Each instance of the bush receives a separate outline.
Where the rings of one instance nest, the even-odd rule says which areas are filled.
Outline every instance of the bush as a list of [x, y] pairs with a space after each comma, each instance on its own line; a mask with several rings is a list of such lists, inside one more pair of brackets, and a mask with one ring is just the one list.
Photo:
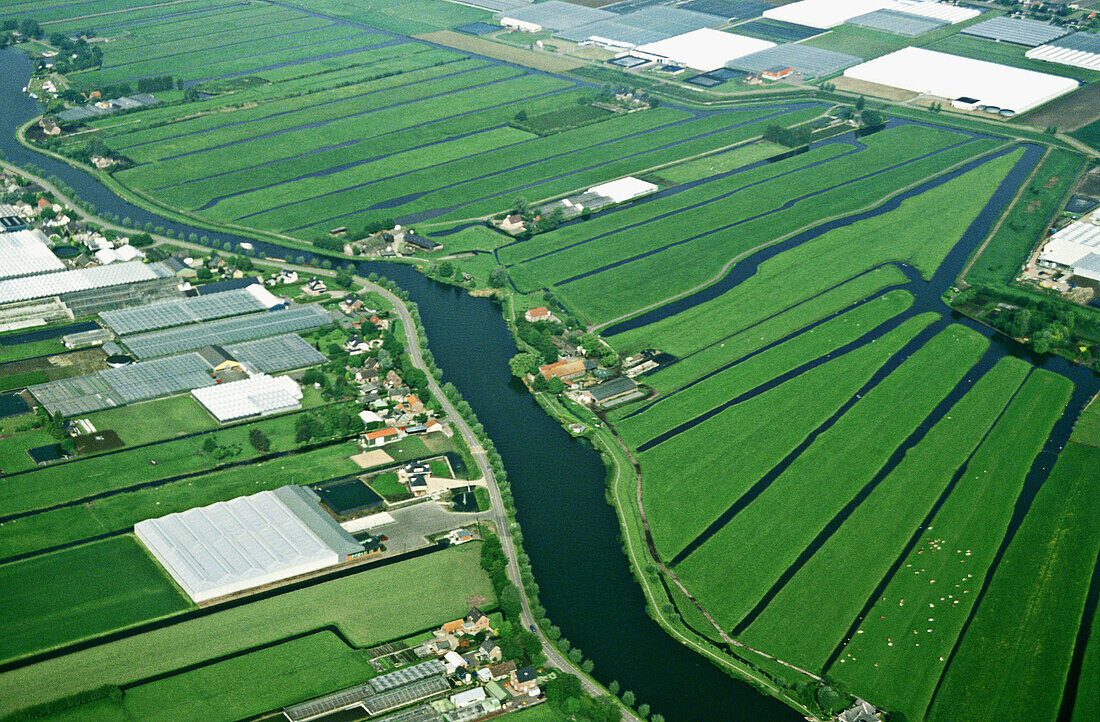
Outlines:
[[256, 450], [262, 453], [266, 453], [270, 448], [270, 439], [258, 428], [252, 428], [249, 432], [249, 442]]

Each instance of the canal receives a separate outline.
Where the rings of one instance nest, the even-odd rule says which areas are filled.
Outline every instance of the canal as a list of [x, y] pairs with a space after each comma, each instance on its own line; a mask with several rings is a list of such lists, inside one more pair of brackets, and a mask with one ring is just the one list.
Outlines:
[[[798, 720], [802, 717], [780, 702], [727, 675], [675, 641], [646, 615], [643, 595], [621, 550], [617, 516], [605, 499], [605, 470], [597, 453], [556, 424], [513, 379], [508, 362], [516, 348], [498, 308], [491, 301], [430, 280], [406, 265], [359, 263], [359, 274], [376, 272], [400, 284], [416, 302], [438, 364], [471, 405], [504, 459], [527, 549], [540, 589], [541, 601], [555, 625], [595, 663], [594, 677], [606, 684], [614, 680], [670, 720]], [[22, 93], [32, 66], [19, 52], [8, 49], [0, 51], [0, 148], [6, 160], [20, 166], [31, 162], [47, 176], [56, 176], [100, 210], [130, 218], [137, 227], [149, 222], [183, 233], [205, 235], [219, 243], [248, 241], [269, 255], [286, 257], [287, 251], [265, 243], [173, 222], [122, 200], [87, 173], [22, 147], [14, 138], [17, 127], [41, 112], [38, 104]], [[294, 250], [292, 255], [312, 260], [309, 253]]]

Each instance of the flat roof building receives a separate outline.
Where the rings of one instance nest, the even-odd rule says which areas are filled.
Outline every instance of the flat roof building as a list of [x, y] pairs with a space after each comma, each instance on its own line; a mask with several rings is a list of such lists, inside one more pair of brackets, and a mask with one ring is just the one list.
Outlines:
[[965, 98], [968, 105], [994, 107], [1011, 113], [1022, 113], [1072, 91], [1078, 87], [1077, 80], [914, 47], [909, 47], [844, 70], [844, 76], [859, 80], [952, 100]]
[[664, 64], [681, 65], [705, 71], [713, 71], [738, 58], [775, 46], [774, 42], [720, 31], [709, 28], [703, 28], [656, 42], [638, 46], [631, 52], [638, 57]]
[[319, 496], [307, 488], [295, 486], [284, 487], [140, 522], [133, 528], [137, 537], [192, 599], [197, 603], [258, 587], [339, 564], [363, 553], [362, 547], [319, 507]]
[[40, 230], [15, 230], [0, 234], [0, 279], [9, 279], [66, 270], [63, 262], [55, 256], [49, 247], [47, 237]]

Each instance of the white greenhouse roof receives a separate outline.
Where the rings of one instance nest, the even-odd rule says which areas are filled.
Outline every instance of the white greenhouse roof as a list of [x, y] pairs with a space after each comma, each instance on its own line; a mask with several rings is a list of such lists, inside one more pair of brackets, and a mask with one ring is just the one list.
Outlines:
[[0, 279], [5, 279], [65, 270], [63, 262], [54, 255], [48, 245], [47, 238], [40, 230], [22, 230], [8, 233], [0, 233]]
[[981, 15], [980, 10], [922, 0], [803, 0], [763, 11], [763, 17], [821, 29], [828, 29], [844, 23], [852, 18], [885, 9], [935, 19], [954, 24]]
[[249, 378], [218, 385], [194, 389], [191, 394], [220, 422], [290, 410], [299, 408], [302, 397], [301, 389], [293, 379], [286, 376], [276, 377], [260, 374]]
[[1084, 222], [1075, 222], [1055, 232], [1041, 250], [1038, 261], [1056, 264], [1060, 266], [1073, 267], [1088, 255], [1100, 252], [1100, 226]]
[[590, 188], [587, 192], [609, 198], [617, 204], [659, 190], [657, 185], [632, 177], [626, 177]]
[[988, 105], [1021, 113], [1074, 90], [1078, 85], [1077, 81], [1062, 77], [914, 47], [909, 47], [847, 69], [844, 75], [855, 79], [949, 99], [972, 98], [976, 100], [975, 105]]
[[328, 567], [341, 562], [347, 550], [337, 550], [323, 539], [326, 530], [312, 528], [322, 523], [314, 519], [304, 519], [295, 507], [305, 502], [300, 498], [313, 492], [297, 487], [284, 487], [263, 492], [140, 522], [134, 526], [135, 535], [196, 603], [231, 594]]
[[160, 277], [151, 266], [138, 261], [121, 263], [52, 273], [34, 277], [9, 279], [0, 281], [0, 304], [34, 299], [80, 291], [152, 280]]
[[1033, 48], [1025, 53], [1026, 58], [1095, 70], [1100, 70], [1100, 36], [1089, 33], [1076, 33], [1076, 34], [1054, 40], [1046, 44]]
[[723, 67], [732, 60], [775, 46], [774, 42], [724, 32], [708, 28], [704, 28], [656, 42], [638, 46], [634, 52], [639, 56], [682, 65], [705, 71], [711, 71]]

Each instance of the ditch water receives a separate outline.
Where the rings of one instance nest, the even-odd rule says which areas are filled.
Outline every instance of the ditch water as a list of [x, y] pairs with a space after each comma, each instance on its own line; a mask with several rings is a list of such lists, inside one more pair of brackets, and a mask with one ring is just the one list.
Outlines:
[[[800, 716], [784, 705], [731, 678], [669, 637], [645, 614], [644, 599], [621, 550], [618, 519], [605, 499], [605, 469], [590, 445], [567, 434], [512, 377], [508, 362], [516, 347], [495, 304], [426, 278], [407, 266], [365, 262], [357, 265], [360, 274], [376, 272], [398, 282], [417, 303], [436, 361], [474, 409], [501, 454], [510, 479], [524, 539], [549, 617], [570, 641], [595, 663], [594, 676], [605, 684], [614, 680], [670, 720], [798, 720]], [[19, 92], [30, 73], [30, 63], [11, 49], [0, 51], [0, 150], [16, 165], [31, 163], [64, 180], [81, 197], [138, 225], [148, 222], [186, 234], [208, 235], [215, 244], [249, 242], [268, 255], [316, 260], [310, 253], [176, 223], [125, 202], [84, 172], [21, 147], [13, 138], [18, 125], [40, 112], [36, 103]], [[1019, 508], [1026, 510], [1054, 456], [1067, 439], [1073, 417], [1097, 386], [1092, 375], [1058, 358], [1037, 358], [1010, 341], [995, 336], [986, 362], [1012, 354], [1069, 377], [1078, 385], [1072, 403], [1029, 479]], [[973, 249], [960, 242], [930, 284], [914, 278], [903, 286], [919, 299], [910, 313], [932, 310], [944, 313], [939, 287], [953, 279]], [[706, 300], [746, 279], [759, 264], [790, 245], [779, 244], [736, 266], [714, 290], [708, 290], [646, 316], [647, 322]], [[1013, 194], [999, 192], [979, 221], [991, 223]], [[1018, 182], [1035, 161], [1033, 150], [1012, 172]], [[990, 336], [989, 330], [960, 318], [951, 317]]]

